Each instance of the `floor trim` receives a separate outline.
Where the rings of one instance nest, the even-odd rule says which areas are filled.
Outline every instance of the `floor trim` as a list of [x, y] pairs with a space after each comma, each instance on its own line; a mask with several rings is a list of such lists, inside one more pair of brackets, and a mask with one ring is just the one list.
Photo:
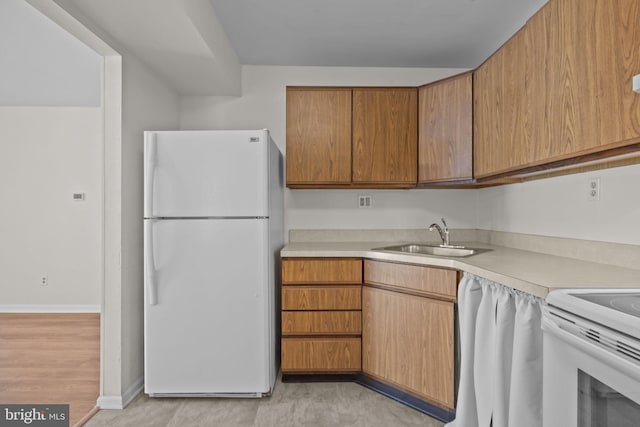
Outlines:
[[125, 408], [144, 388], [144, 378], [142, 376], [120, 396], [100, 396], [97, 401], [97, 406], [101, 409], [116, 409], [120, 410]]
[[445, 423], [455, 420], [455, 410], [445, 409], [407, 393], [367, 376], [362, 373], [355, 382], [361, 385], [408, 406]]
[[123, 407], [128, 406], [135, 398], [139, 394], [143, 391], [144, 387], [144, 377], [140, 377], [133, 384], [129, 389], [125, 391], [122, 398], [123, 402]]
[[84, 417], [74, 424], [74, 427], [80, 427], [82, 426], [90, 420], [99, 410], [100, 409], [96, 406], [84, 416]]
[[100, 396], [97, 400], [97, 406], [102, 410], [119, 410], [124, 409], [122, 396]]
[[100, 313], [101, 311], [100, 305], [64, 305], [30, 304], [26, 305], [20, 304], [0, 304], [0, 313]]

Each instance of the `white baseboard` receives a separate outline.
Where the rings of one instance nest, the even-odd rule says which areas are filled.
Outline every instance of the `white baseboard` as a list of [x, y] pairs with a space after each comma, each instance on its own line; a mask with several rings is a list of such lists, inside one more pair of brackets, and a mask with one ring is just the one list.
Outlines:
[[124, 409], [123, 403], [122, 396], [100, 396], [97, 400], [96, 405], [101, 409]]
[[100, 305], [58, 305], [36, 304], [27, 305], [17, 304], [0, 304], [0, 313], [100, 313], [101, 309]]
[[128, 389], [120, 396], [100, 396], [97, 400], [97, 406], [101, 409], [123, 409], [143, 390], [144, 386], [144, 379], [145, 378], [141, 377]]
[[123, 395], [123, 407], [128, 406], [139, 393], [143, 391], [144, 387], [144, 377], [140, 377], [137, 381], [135, 381], [129, 389], [127, 389]]

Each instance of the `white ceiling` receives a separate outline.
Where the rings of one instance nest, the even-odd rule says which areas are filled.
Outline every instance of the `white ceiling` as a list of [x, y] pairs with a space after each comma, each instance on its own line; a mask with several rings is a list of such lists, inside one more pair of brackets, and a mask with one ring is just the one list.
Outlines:
[[[133, 54], [162, 78], [181, 95], [238, 95], [240, 90], [240, 67], [236, 54], [231, 47], [213, 8], [208, 0], [53, 0], [60, 6], [102, 38], [117, 51], [125, 50]], [[39, 0], [26, 0], [37, 4]]]
[[[163, 78], [181, 95], [240, 95], [240, 64], [265, 65], [381, 67], [415, 67], [474, 68], [484, 61], [527, 21], [548, 0], [53, 0], [97, 34], [117, 50], [122, 48], [132, 53]], [[31, 3], [47, 2], [52, 0], [25, 0]]]
[[242, 64], [269, 65], [402, 67], [437, 67], [474, 68], [484, 61], [512, 35], [544, 4], [547, 0], [210, 0]]

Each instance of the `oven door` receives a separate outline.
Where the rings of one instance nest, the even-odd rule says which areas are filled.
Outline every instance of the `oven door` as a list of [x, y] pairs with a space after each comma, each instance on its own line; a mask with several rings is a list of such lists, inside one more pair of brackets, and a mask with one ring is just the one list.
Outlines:
[[637, 340], [553, 307], [547, 306], [543, 314], [544, 345], [543, 350], [544, 364], [543, 387], [543, 427], [637, 427], [640, 419], [640, 346]]

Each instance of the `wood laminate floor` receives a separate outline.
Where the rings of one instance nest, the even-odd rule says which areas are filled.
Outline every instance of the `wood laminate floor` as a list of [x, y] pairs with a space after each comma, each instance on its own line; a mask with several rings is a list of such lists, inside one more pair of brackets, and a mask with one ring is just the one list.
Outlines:
[[101, 410], [87, 423], [86, 427], [277, 427], [402, 427], [408, 426], [443, 427], [442, 423], [380, 394], [354, 383], [284, 383], [278, 381], [272, 396], [259, 399], [185, 398], [150, 398], [141, 393], [125, 410]]
[[51, 404], [66, 403], [70, 404], [70, 425], [73, 426], [94, 410], [99, 393], [100, 371], [100, 315], [95, 313], [50, 314], [0, 313], [0, 404]]

